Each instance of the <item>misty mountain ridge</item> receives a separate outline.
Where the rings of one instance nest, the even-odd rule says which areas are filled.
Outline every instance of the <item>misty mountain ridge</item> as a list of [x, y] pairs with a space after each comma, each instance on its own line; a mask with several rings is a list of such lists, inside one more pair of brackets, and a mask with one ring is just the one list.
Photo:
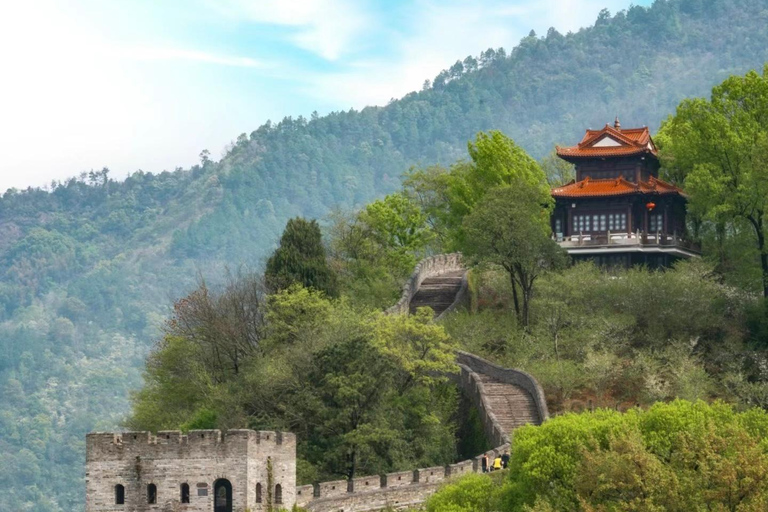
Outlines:
[[0, 200], [0, 462], [0, 510], [69, 511], [83, 506], [84, 433], [114, 428], [129, 411], [128, 391], [139, 387], [144, 358], [173, 299], [190, 290], [199, 274], [215, 283], [243, 266], [257, 270], [274, 246], [287, 219], [296, 216], [324, 218], [332, 208], [354, 209], [399, 187], [401, 175], [413, 165], [449, 164], [466, 156], [466, 144], [477, 132], [498, 128], [539, 159], [557, 144], [574, 144], [588, 127], [599, 128], [618, 114], [624, 127], [649, 125], [654, 131], [684, 97], [702, 96], [728, 76], [761, 67], [768, 59], [768, 0], [672, 0], [655, 2], [651, 8], [633, 7], [612, 16], [603, 10], [593, 26], [565, 36], [551, 28], [544, 37], [531, 34], [509, 52], [491, 49], [457, 62], [430, 81], [428, 87], [382, 106], [265, 123], [248, 135], [240, 135], [217, 163], [204, 154], [199, 166], [155, 174], [138, 172], [118, 182], [102, 170], [60, 183], [51, 189], [8, 190]]

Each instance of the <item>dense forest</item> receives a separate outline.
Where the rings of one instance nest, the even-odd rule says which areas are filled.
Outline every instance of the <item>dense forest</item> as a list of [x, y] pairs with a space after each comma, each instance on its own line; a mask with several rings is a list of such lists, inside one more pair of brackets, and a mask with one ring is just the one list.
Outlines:
[[173, 299], [186, 294], [203, 277], [212, 287], [244, 266], [255, 269], [264, 264], [288, 218], [298, 216], [326, 218], [332, 209], [353, 210], [400, 187], [402, 174], [412, 166], [452, 162], [466, 155], [466, 144], [479, 130], [500, 129], [536, 158], [545, 156], [555, 144], [577, 141], [585, 127], [599, 127], [618, 113], [624, 124], [658, 126], [684, 97], [702, 96], [729, 75], [761, 67], [768, 58], [768, 1], [679, 0], [655, 2], [651, 8], [633, 7], [613, 15], [603, 10], [593, 26], [565, 36], [551, 28], [543, 38], [532, 33], [509, 52], [491, 49], [453, 64], [418, 91], [385, 106], [264, 124], [249, 135], [241, 134], [218, 162], [203, 150], [199, 166], [156, 174], [137, 172], [121, 182], [110, 178], [108, 169], [88, 172], [42, 189], [8, 190], [0, 200], [0, 450], [0, 511], [67, 511], [82, 508], [84, 433], [115, 428], [129, 411], [129, 391], [140, 388], [143, 362]]

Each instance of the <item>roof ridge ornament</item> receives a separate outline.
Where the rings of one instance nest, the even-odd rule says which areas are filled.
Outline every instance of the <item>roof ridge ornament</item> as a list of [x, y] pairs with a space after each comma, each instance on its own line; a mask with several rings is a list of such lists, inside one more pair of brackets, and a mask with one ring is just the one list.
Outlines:
[[618, 131], [622, 130], [621, 129], [621, 126], [618, 115], [616, 115], [614, 123], [614, 129]]

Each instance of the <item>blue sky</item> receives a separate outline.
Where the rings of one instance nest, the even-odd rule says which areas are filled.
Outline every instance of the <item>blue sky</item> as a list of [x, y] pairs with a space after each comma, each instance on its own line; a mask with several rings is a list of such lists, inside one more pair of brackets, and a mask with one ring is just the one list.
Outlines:
[[551, 25], [564, 33], [593, 23], [602, 7], [614, 12], [629, 6], [627, 0], [495, 0], [481, 1], [423, 0], [90, 0], [6, 0], [0, 3], [4, 29], [0, 34], [0, 114], [0, 141], [5, 151], [0, 162], [0, 189], [40, 185], [107, 165], [118, 178], [138, 169], [154, 172], [193, 165], [202, 149], [209, 149], [215, 158], [239, 133], [249, 133], [267, 120], [383, 103], [414, 90], [459, 59], [501, 46], [510, 49], [532, 29], [543, 35]]

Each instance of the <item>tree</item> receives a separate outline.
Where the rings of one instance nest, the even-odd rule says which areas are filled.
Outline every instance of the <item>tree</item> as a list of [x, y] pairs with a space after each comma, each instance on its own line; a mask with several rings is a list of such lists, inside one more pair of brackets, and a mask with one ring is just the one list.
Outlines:
[[439, 167], [433, 167], [422, 170], [416, 169], [409, 172], [405, 182], [406, 190], [418, 199], [438, 235], [445, 241], [448, 248], [461, 247], [464, 236], [462, 223], [464, 218], [471, 213], [488, 191], [496, 187], [518, 183], [527, 187], [528, 192], [544, 205], [551, 201], [549, 186], [545, 175], [537, 162], [533, 159], [511, 139], [499, 131], [479, 132], [475, 140], [468, 142], [468, 151], [471, 161], [455, 163], [448, 171]]
[[732, 76], [712, 90], [711, 99], [691, 99], [683, 101], [678, 107], [675, 115], [666, 122], [662, 128], [665, 164], [673, 168], [673, 174], [684, 179], [686, 189], [691, 195], [690, 209], [714, 222], [741, 221], [750, 226], [759, 255], [764, 298], [768, 296], [768, 220], [765, 216], [768, 211], [768, 64], [761, 75], [752, 70], [744, 76]]
[[559, 187], [575, 179], [575, 169], [574, 165], [557, 156], [556, 151], [552, 150], [547, 156], [540, 160], [540, 165], [546, 176], [548, 184], [552, 187]]
[[280, 245], [274, 252], [267, 262], [265, 273], [265, 278], [268, 288], [273, 291], [285, 289], [295, 283], [321, 291], [332, 297], [338, 294], [336, 275], [328, 265], [324, 248], [322, 244], [320, 228], [315, 220], [309, 221], [302, 218], [289, 219], [281, 238]]
[[402, 268], [407, 272], [411, 271], [433, 236], [427, 222], [427, 218], [416, 203], [412, 202], [404, 193], [395, 193], [367, 205], [359, 217], [367, 238], [379, 245], [389, 267]]
[[564, 252], [550, 237], [549, 219], [550, 211], [548, 203], [542, 203], [536, 189], [522, 181], [514, 185], [500, 187], [490, 192], [464, 221], [466, 240], [463, 250], [464, 254], [478, 263], [488, 263], [502, 266], [508, 274], [512, 286], [515, 309], [518, 319], [523, 326], [528, 327], [530, 306], [534, 282], [546, 270], [564, 265], [567, 257]]
[[768, 457], [764, 449], [768, 415], [758, 408], [737, 414], [729, 405], [677, 400], [671, 403], [657, 403], [648, 410], [633, 409], [624, 414], [609, 410], [558, 416], [537, 427], [525, 426], [516, 431], [508, 481], [499, 496], [505, 505], [496, 510], [525, 510], [534, 504], [547, 503], [541, 510], [581, 510], [596, 512], [623, 510], [645, 511], [734, 510], [764, 511], [768, 498]]

